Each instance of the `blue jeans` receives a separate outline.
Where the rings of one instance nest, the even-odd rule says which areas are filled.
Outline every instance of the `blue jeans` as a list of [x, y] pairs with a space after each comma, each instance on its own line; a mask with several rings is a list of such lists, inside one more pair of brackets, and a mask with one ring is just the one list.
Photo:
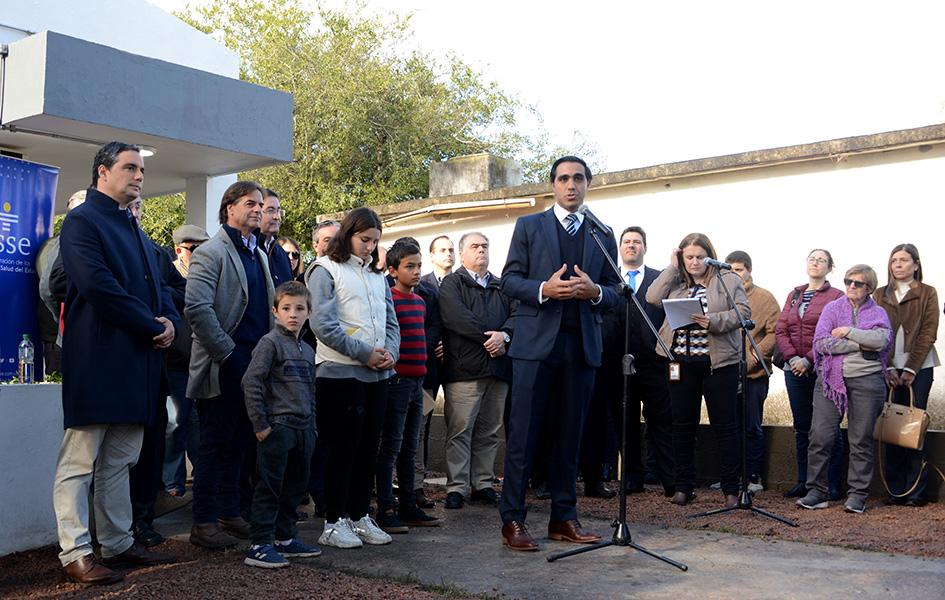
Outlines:
[[195, 400], [186, 398], [186, 388], [189, 376], [187, 372], [168, 369], [167, 376], [171, 398], [176, 410], [176, 416], [173, 422], [169, 423], [165, 439], [165, 450], [162, 479], [166, 490], [184, 493], [186, 486], [186, 468], [185, 451], [192, 464], [196, 463], [199, 446], [199, 419], [197, 415]]
[[[811, 371], [803, 376], [798, 377], [787, 367], [784, 372], [785, 382], [794, 421], [796, 444], [798, 483], [805, 483], [807, 479], [808, 453], [813, 411], [813, 402], [815, 385], [819, 385], [817, 375]], [[840, 487], [844, 454], [843, 449], [843, 440], [838, 423], [828, 467], [828, 484], [830, 492], [838, 491]]]
[[376, 487], [378, 508], [382, 510], [394, 507], [392, 488], [393, 469], [396, 462], [399, 489], [398, 496], [401, 508], [409, 506], [414, 502], [414, 491], [415, 461], [423, 415], [422, 377], [405, 377], [396, 375], [389, 380], [387, 404], [376, 463]]

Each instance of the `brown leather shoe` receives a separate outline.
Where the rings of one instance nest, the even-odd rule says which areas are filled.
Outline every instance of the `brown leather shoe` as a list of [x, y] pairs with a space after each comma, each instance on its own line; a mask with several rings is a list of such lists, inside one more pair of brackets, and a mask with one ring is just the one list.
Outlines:
[[574, 519], [569, 521], [550, 522], [548, 528], [548, 537], [553, 540], [584, 544], [600, 542], [602, 537], [584, 530], [578, 520]]
[[502, 530], [503, 545], [513, 550], [524, 551], [535, 551], [539, 550], [539, 546], [529, 533], [524, 523], [517, 521], [513, 521], [503, 525]]
[[115, 556], [103, 558], [102, 563], [109, 567], [144, 566], [174, 562], [176, 558], [168, 554], [152, 551], [148, 549], [140, 543], [135, 541], [132, 546], [125, 551]]
[[238, 545], [240, 540], [224, 532], [216, 522], [209, 523], [195, 523], [192, 527], [189, 540], [192, 544], [210, 549], [222, 549]]
[[77, 583], [95, 585], [106, 585], [116, 583], [123, 579], [123, 574], [114, 571], [102, 565], [97, 562], [94, 554], [89, 553], [63, 567], [63, 571], [67, 580]]
[[251, 529], [250, 524], [241, 517], [237, 516], [238, 517], [223, 518], [219, 518], [218, 522], [222, 530], [231, 535], [237, 538], [247, 540], [251, 539]]
[[676, 491], [670, 501], [674, 504], [681, 506], [685, 506], [694, 500], [696, 496], [694, 492], [690, 492]]

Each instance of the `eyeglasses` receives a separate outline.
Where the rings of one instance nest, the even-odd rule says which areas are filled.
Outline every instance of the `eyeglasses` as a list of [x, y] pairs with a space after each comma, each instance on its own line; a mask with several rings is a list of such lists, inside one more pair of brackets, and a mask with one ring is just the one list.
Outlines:
[[300, 252], [296, 251], [291, 251], [286, 253], [292, 259], [298, 259], [300, 256]]
[[823, 258], [815, 257], [808, 257], [807, 263], [813, 265], [824, 265], [828, 264], [828, 260]]
[[852, 286], [857, 289], [864, 288], [867, 284], [863, 281], [854, 280], [845, 278], [843, 281], [846, 287], [850, 287]]
[[271, 216], [278, 214], [279, 218], [284, 218], [285, 214], [285, 210], [280, 208], [270, 207], [263, 210], [264, 213]]
[[192, 253], [193, 252], [201, 245], [199, 244], [192, 244], [189, 246], [185, 245], [181, 245], [180, 247], [187, 250]]

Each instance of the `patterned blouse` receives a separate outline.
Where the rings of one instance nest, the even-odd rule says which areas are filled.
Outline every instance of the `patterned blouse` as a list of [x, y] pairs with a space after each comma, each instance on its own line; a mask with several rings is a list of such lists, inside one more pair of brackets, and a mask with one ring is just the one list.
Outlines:
[[[696, 324], [691, 325], [675, 330], [672, 349], [674, 355], [691, 360], [709, 360], [709, 331]], [[697, 284], [689, 288], [689, 298], [699, 298], [705, 313], [708, 309], [706, 294], [706, 287]]]

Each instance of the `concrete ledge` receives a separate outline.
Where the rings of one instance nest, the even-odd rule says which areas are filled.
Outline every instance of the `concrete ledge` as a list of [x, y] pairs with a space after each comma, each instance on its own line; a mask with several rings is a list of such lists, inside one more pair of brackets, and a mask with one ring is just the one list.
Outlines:
[[56, 521], [52, 500], [52, 488], [59, 448], [63, 435], [63, 422], [60, 384], [38, 384], [34, 385], [0, 385], [0, 525], [0, 555], [57, 543]]

